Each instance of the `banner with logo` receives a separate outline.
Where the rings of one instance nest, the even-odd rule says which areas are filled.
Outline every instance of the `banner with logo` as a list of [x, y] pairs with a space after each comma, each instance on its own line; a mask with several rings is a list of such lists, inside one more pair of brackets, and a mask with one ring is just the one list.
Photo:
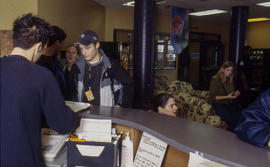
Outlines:
[[180, 8], [176, 7], [172, 7], [171, 20], [171, 42], [176, 54], [181, 54], [181, 53], [184, 49], [184, 48], [188, 46], [189, 31], [188, 27], [189, 21], [189, 13], [188, 9]]

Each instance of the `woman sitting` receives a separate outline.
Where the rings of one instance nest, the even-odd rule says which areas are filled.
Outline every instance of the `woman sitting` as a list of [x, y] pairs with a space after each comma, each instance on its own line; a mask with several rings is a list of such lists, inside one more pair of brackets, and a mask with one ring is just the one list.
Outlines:
[[210, 83], [210, 94], [209, 101], [212, 105], [217, 115], [219, 115], [223, 121], [224, 120], [228, 125], [228, 129], [229, 131], [233, 131], [237, 124], [240, 113], [232, 104], [232, 100], [237, 98], [240, 94], [240, 92], [234, 90], [233, 80], [234, 74], [233, 69], [234, 71], [233, 63], [228, 61], [227, 61], [222, 64], [222, 65], [216, 75], [213, 76]]
[[156, 95], [152, 98], [150, 106], [152, 111], [167, 115], [174, 116], [176, 116], [176, 113], [178, 108], [175, 103], [175, 99], [169, 94], [165, 93], [161, 93]]

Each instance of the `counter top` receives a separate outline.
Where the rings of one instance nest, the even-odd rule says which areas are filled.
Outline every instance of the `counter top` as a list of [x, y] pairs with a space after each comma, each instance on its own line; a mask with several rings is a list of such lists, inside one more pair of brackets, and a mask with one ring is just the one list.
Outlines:
[[253, 146], [240, 140], [235, 134], [225, 130], [208, 126], [197, 122], [175, 117], [160, 114], [143, 110], [132, 109], [111, 107], [95, 106], [91, 106], [90, 109], [78, 113], [79, 116], [84, 118], [101, 119], [110, 119], [114, 123], [120, 124], [134, 128], [148, 133], [160, 139], [179, 150], [188, 153], [197, 151], [202, 154], [205, 158], [231, 166], [233, 166], [270, 167], [270, 150], [268, 150]]

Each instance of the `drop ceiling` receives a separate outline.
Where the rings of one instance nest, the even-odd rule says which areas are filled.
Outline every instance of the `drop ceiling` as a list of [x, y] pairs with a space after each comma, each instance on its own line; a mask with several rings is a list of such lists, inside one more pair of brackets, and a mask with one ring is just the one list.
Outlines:
[[[266, 7], [258, 6], [255, 4], [263, 2], [270, 1], [270, 0], [166, 0], [166, 3], [161, 4], [157, 6], [157, 11], [162, 13], [165, 14], [170, 14], [170, 7], [173, 6], [185, 8], [191, 9], [189, 10], [193, 12], [205, 10], [218, 9], [224, 10], [228, 11], [228, 13], [209, 16], [205, 16], [201, 17], [191, 16], [192, 21], [193, 20], [200, 21], [219, 24], [226, 24], [230, 22], [231, 14], [231, 8], [234, 6], [248, 6], [249, 8], [249, 18], [262, 17], [269, 17], [270, 19], [270, 7]], [[105, 7], [110, 8], [115, 8], [122, 9], [133, 10], [133, 8], [124, 6], [122, 4], [129, 1], [130, 0], [93, 0], [96, 2]]]

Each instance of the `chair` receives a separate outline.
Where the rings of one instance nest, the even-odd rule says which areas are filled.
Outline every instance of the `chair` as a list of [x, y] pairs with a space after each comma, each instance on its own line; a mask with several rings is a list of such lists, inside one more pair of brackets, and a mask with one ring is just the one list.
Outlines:
[[211, 126], [225, 129], [227, 128], [227, 124], [223, 121], [221, 119], [215, 112], [211, 105], [211, 104], [208, 103], [209, 91], [206, 91], [194, 90], [191, 84], [187, 82], [183, 81], [178, 81], [178, 80], [166, 84], [163, 88], [157, 91], [157, 93], [160, 93], [165, 92], [170, 94], [175, 98], [177, 107], [178, 107], [178, 116], [184, 118], [202, 123], [204, 123]]

